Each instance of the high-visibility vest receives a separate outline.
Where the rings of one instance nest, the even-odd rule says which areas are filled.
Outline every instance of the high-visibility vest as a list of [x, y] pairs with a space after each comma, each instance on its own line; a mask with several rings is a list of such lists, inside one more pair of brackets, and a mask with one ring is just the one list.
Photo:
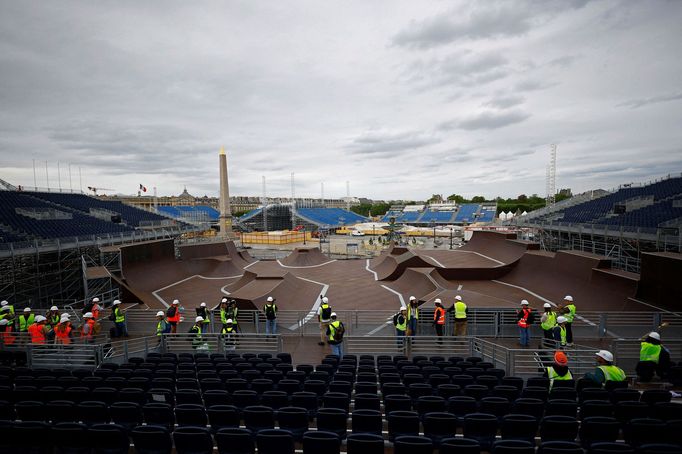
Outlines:
[[165, 320], [159, 320], [157, 324], [156, 334], [157, 336], [161, 336], [164, 332], [166, 329], [167, 324]]
[[54, 329], [56, 343], [67, 344], [71, 344], [70, 334], [72, 330], [71, 324], [68, 322], [64, 322], [58, 324]]
[[59, 324], [61, 318], [59, 314], [55, 315], [48, 316], [46, 317], [49, 325], [55, 326], [58, 324]]
[[657, 363], [659, 362], [659, 357], [662, 349], [661, 345], [657, 345], [646, 342], [641, 343], [640, 357], [640, 361], [651, 361]]
[[233, 324], [236, 325], [238, 324], [237, 315], [238, 317], [238, 309], [235, 305], [233, 308], [228, 308], [227, 313], [227, 318], [229, 318], [233, 320]]
[[409, 320], [413, 318], [418, 320], [419, 318], [419, 308], [415, 306], [413, 308], [412, 304], [409, 304], [407, 308], [407, 319]]
[[2, 345], [9, 346], [13, 345], [16, 341], [16, 337], [11, 330], [10, 326], [8, 325], [7, 325], [5, 330], [0, 332], [0, 338], [2, 341]]
[[35, 319], [35, 315], [31, 313], [28, 317], [24, 316], [23, 314], [18, 317], [19, 319], [19, 331], [22, 332], [27, 332], [29, 327], [33, 324], [34, 324]]
[[467, 307], [466, 304], [461, 301], [457, 301], [454, 305], [455, 313], [455, 319], [465, 319], [467, 318], [466, 311]]
[[576, 308], [574, 304], [570, 304], [565, 307], [568, 309], [568, 312], [564, 314], [565, 318], [567, 319], [567, 323], [572, 323], [575, 317], [576, 313]]
[[190, 332], [195, 334], [194, 338], [192, 340], [192, 344], [195, 348], [203, 343], [202, 332], [202, 327], [198, 325], [194, 325], [190, 330]]
[[12, 305], [8, 305], [9, 309], [9, 312], [13, 317], [15, 314], [14, 306]]
[[338, 320], [331, 322], [329, 326], [330, 331], [329, 340], [331, 341], [335, 341], [335, 336], [337, 331], [341, 326], [341, 322]]
[[224, 326], [227, 322], [227, 313], [226, 309], [220, 309], [220, 316], [221, 322]]
[[114, 309], [115, 319], [115, 323], [121, 323], [125, 322], [125, 314], [118, 308], [120, 307], [115, 307]]
[[[87, 339], [87, 340], [91, 340], [94, 336], [94, 332], [95, 322], [93, 319], [88, 319], [84, 324], [82, 328], [81, 329], [81, 337], [83, 337]], [[84, 328], [87, 324], [88, 328], [89, 326], [88, 333], [85, 333]]]
[[91, 311], [93, 315], [93, 319], [95, 319], [95, 320], [99, 318], [100, 306], [96, 303], [95, 303], [92, 308]]
[[[401, 314], [399, 314], [397, 318], [397, 322], [395, 326], [398, 331], [402, 331], [402, 332], [406, 331], [407, 326], [407, 318]], [[400, 321], [402, 318], [402, 322]]]
[[443, 325], [445, 324], [445, 310], [441, 307], [436, 307], [435, 311], [434, 312], [434, 321], [436, 324]]
[[565, 327], [565, 326], [558, 325], [558, 327], [560, 331], [560, 344], [563, 346], [567, 344], [567, 331]]
[[234, 326], [224, 326], [221, 331], [221, 334], [231, 334], [235, 333], [235, 331]]
[[614, 365], [602, 365], [598, 367], [603, 373], [606, 381], [610, 381], [621, 382], [626, 380], [626, 375], [624, 371], [618, 367]]
[[556, 319], [557, 317], [555, 313], [550, 311], [546, 313], [546, 317], [547, 316], [545, 321], [541, 323], [541, 328], [544, 330], [549, 330], [556, 326]]
[[197, 315], [201, 316], [205, 319], [201, 322], [205, 324], [211, 323], [210, 322], [210, 313], [207, 308], [201, 306], [197, 312]]
[[168, 315], [167, 318], [168, 322], [172, 322], [176, 323], [180, 321], [180, 312], [179, 307], [172, 306], [175, 310], [175, 314], [172, 316]]
[[524, 328], [528, 328], [528, 318], [531, 312], [531, 309], [525, 309], [525, 308], [520, 310], [523, 312], [523, 316], [519, 319], [517, 323], [519, 327]]
[[571, 373], [570, 370], [567, 370], [566, 374], [562, 376], [558, 374], [552, 366], [548, 366], [547, 369], [548, 377], [550, 381], [550, 389], [552, 388], [554, 380], [572, 380], [573, 378]]
[[320, 322], [329, 322], [332, 310], [328, 303], [322, 303], [320, 307]]
[[44, 330], [44, 326], [37, 323], [34, 323], [28, 327], [28, 331], [31, 337], [31, 342], [34, 344], [46, 344], [46, 336]]

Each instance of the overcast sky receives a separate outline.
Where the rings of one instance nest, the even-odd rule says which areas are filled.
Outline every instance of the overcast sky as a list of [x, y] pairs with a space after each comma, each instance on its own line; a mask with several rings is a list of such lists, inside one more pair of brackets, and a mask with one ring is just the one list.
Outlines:
[[266, 176], [269, 196], [290, 196], [290, 172], [295, 172], [297, 196], [319, 197], [321, 181], [327, 197], [344, 197], [348, 179], [352, 195], [380, 199], [425, 199], [434, 193], [509, 197], [523, 193], [544, 195], [550, 143], [558, 145], [557, 188], [570, 187], [576, 192], [647, 180], [682, 171], [682, 1], [416, 1], [412, 0], [332, 1], [28, 1], [0, 0], [0, 179], [33, 187], [33, 158], [38, 162], [37, 185], [46, 186], [45, 164], [48, 160], [50, 186], [57, 187], [57, 161], [61, 162], [61, 186], [69, 188], [68, 166], [71, 162], [72, 186], [79, 187], [77, 168], [82, 168], [83, 186], [109, 187], [121, 193], [134, 193], [140, 183], [163, 194], [178, 194], [185, 185], [192, 195], [218, 194], [218, 149], [223, 144], [228, 152], [231, 195], [261, 195], [261, 176]]

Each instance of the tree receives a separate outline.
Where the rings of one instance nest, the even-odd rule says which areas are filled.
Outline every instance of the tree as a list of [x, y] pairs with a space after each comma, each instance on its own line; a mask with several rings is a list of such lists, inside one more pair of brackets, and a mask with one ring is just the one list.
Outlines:
[[486, 201], [485, 197], [481, 196], [474, 196], [471, 200], [472, 203], [481, 203]]
[[528, 201], [528, 197], [524, 194], [522, 194], [518, 196], [517, 199], [519, 202], [523, 202], [524, 203]]
[[439, 194], [433, 194], [429, 200], [426, 202], [431, 203], [443, 203], [443, 196]]
[[466, 202], [466, 199], [462, 196], [458, 194], [453, 194], [447, 197], [447, 199], [448, 201], [452, 201], [456, 203], [461, 204]]

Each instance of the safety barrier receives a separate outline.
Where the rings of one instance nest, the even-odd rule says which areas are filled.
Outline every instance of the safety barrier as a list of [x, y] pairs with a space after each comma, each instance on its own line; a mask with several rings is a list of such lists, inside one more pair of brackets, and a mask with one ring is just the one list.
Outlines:
[[103, 344], [89, 344], [53, 345], [31, 345], [27, 346], [27, 366], [35, 368], [39, 367], [52, 368], [86, 368], [95, 369], [103, 362]]
[[104, 361], [111, 362], [123, 363], [128, 361], [130, 357], [134, 356], [143, 357], [152, 352], [160, 352], [162, 342], [160, 336], [147, 336], [149, 337], [136, 338], [113, 341], [103, 346]]
[[282, 343], [280, 335], [247, 334], [245, 333], [227, 335], [213, 334], [204, 334], [197, 336], [188, 332], [187, 334], [163, 334], [161, 344], [161, 351], [175, 353], [185, 352], [196, 353], [225, 353], [229, 352], [250, 353], [278, 353], [282, 352]]

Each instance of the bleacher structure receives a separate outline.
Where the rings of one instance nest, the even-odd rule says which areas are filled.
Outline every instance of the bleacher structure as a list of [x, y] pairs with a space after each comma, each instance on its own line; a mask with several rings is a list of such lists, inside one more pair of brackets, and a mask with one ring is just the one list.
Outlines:
[[390, 218], [395, 218], [395, 222], [403, 224], [418, 226], [443, 225], [467, 225], [477, 223], [491, 223], [495, 221], [497, 210], [496, 204], [492, 203], [470, 203], [458, 205], [453, 204], [449, 205], [419, 206], [393, 207], [381, 218], [382, 222], [389, 222]]
[[178, 205], [174, 206], [158, 206], [157, 210], [164, 215], [191, 224], [213, 223], [218, 221], [220, 215], [219, 211], [212, 207], [207, 205], [198, 205], [194, 206], [184, 205]]
[[682, 450], [682, 421], [679, 416], [679, 404], [671, 402], [671, 392], [662, 389], [636, 390], [612, 381], [604, 388], [582, 378], [553, 382], [541, 376], [525, 378], [510, 376], [480, 356], [368, 355], [327, 356], [317, 364], [293, 364], [289, 353], [173, 353], [161, 351], [126, 357], [124, 363], [107, 362], [96, 368], [31, 368], [16, 362], [21, 356], [1, 355], [5, 365], [0, 366], [0, 385], [4, 399], [0, 401], [0, 449], [4, 452], [53, 452], [91, 453], [126, 454], [134, 448], [135, 452], [162, 454], [197, 454], [228, 453], [291, 454], [295, 452], [366, 454], [415, 453], [536, 453], [558, 452], [576, 454], [613, 452], [672, 453]]
[[[550, 250], [580, 248], [614, 257], [626, 269], [636, 272], [640, 250], [652, 251], [681, 252], [680, 229], [682, 225], [682, 175], [675, 175], [647, 184], [627, 184], [611, 191], [598, 191], [585, 193], [550, 207], [515, 218], [509, 223], [538, 229], [538, 239]], [[631, 265], [622, 260], [623, 255]]]
[[278, 203], [267, 205], [251, 211], [238, 219], [238, 224], [247, 230], [268, 231], [293, 229], [301, 225], [308, 231], [336, 228], [346, 225], [350, 225], [367, 221], [367, 218], [350, 211], [338, 208], [330, 208], [319, 206], [294, 206], [294, 221], [292, 225], [292, 203]]

